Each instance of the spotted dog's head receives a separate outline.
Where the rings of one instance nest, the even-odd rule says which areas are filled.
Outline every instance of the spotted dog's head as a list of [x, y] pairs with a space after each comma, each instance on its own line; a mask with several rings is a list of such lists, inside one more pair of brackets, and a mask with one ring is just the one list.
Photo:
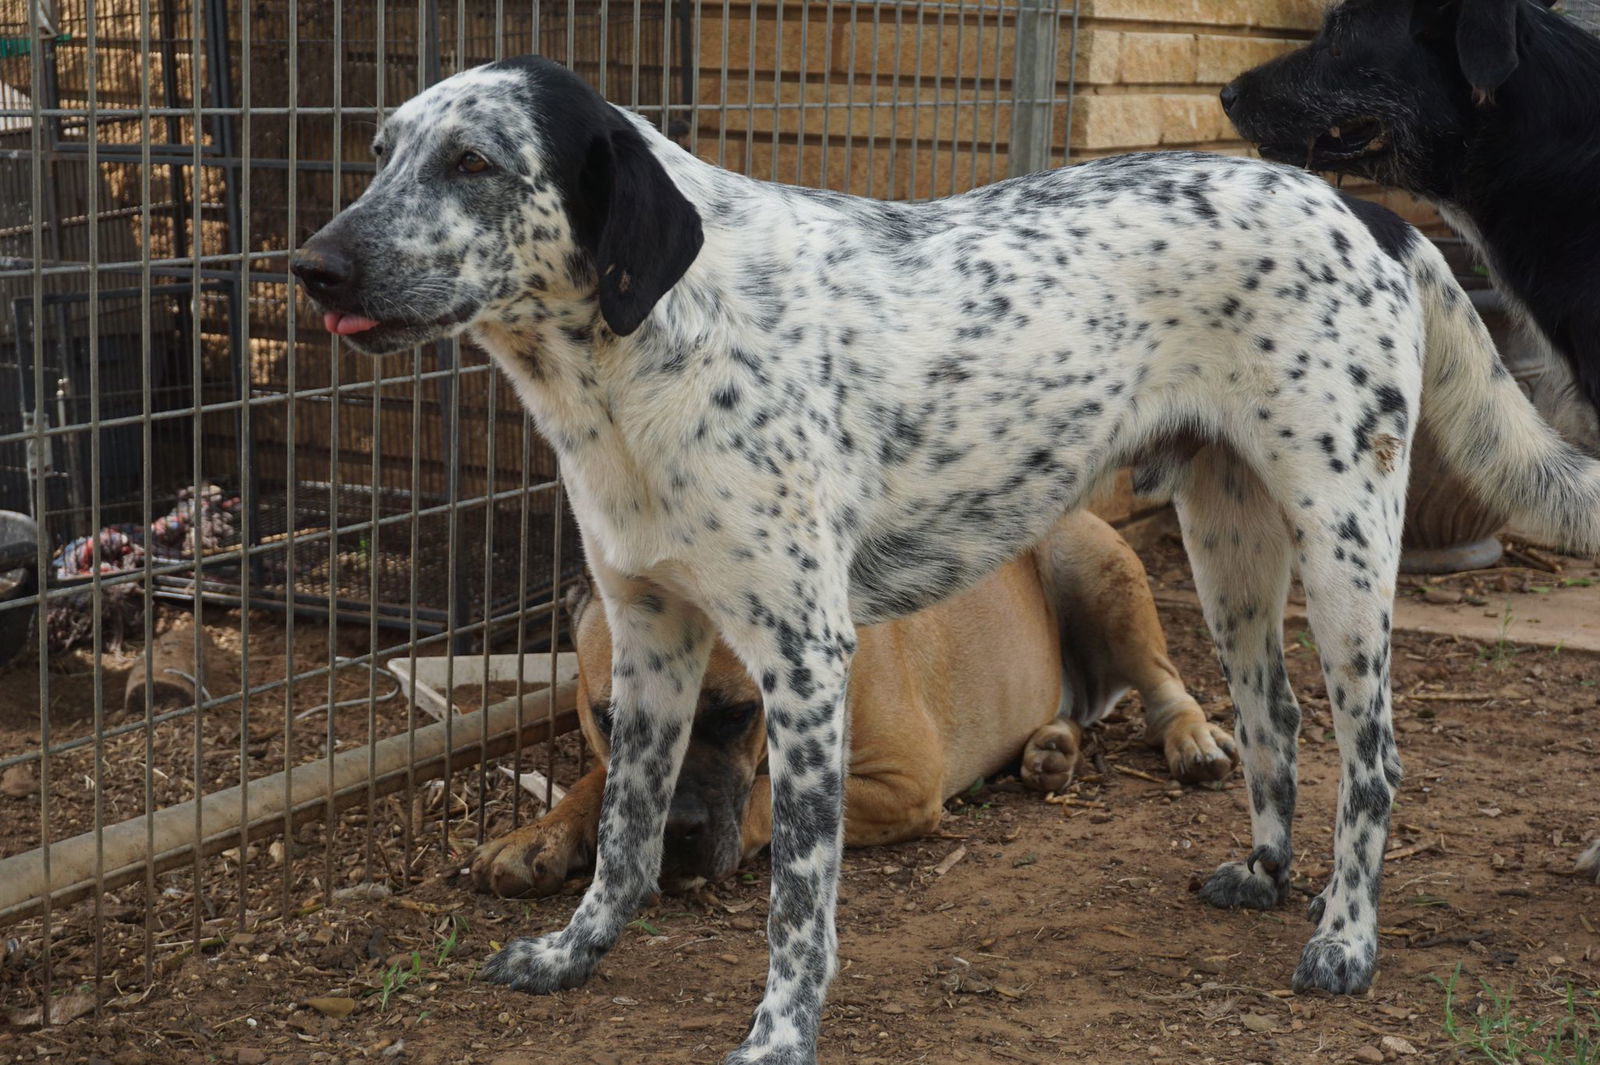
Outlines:
[[523, 57], [474, 68], [447, 79], [406, 102], [383, 125], [372, 146], [380, 168], [367, 190], [302, 247], [290, 264], [333, 331], [367, 354], [387, 354], [483, 324], [526, 328], [532, 319], [573, 308], [590, 309], [618, 336], [632, 333], [693, 261], [703, 241], [698, 214], [665, 173], [635, 119], [611, 106], [568, 70], [540, 57]]
[[1479, 127], [1482, 113], [1519, 65], [1519, 36], [1547, 33], [1546, 19], [1558, 19], [1532, 0], [1346, 0], [1329, 11], [1316, 37], [1307, 45], [1242, 74], [1221, 91], [1222, 105], [1240, 134], [1257, 143], [1264, 157], [1316, 170], [1359, 175], [1426, 195], [1448, 197], [1468, 141]]
[[[734, 872], [743, 854], [742, 821], [753, 781], [766, 756], [765, 725], [760, 691], [730, 650], [719, 641], [713, 650], [701, 690], [688, 748], [671, 802], [665, 836], [661, 881], [665, 888], [683, 888], [703, 880], [716, 881]], [[580, 587], [568, 599], [580, 665], [578, 707], [583, 735], [601, 758], [608, 757], [613, 708], [611, 701], [611, 640], [604, 609], [586, 585]]]

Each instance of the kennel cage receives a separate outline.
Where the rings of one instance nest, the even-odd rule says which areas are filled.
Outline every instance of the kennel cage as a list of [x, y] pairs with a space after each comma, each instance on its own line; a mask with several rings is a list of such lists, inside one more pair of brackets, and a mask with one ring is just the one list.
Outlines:
[[[488, 4], [303, 5], [298, 9], [225, 0], [115, 0], [90, 8], [66, 3], [34, 27], [22, 3], [0, 7], [0, 388], [19, 398], [0, 405], [0, 509], [33, 514], [52, 551], [99, 536], [100, 528], [146, 529], [174, 505], [186, 484], [219, 491], [240, 512], [213, 536], [144, 548], [158, 595], [361, 617], [425, 632], [510, 618], [525, 604], [551, 601], [576, 570], [576, 551], [557, 567], [558, 521], [575, 544], [575, 528], [560, 507], [554, 460], [478, 353], [449, 342], [431, 347], [406, 380], [382, 377], [302, 324], [283, 256], [357, 194], [374, 169], [364, 150], [380, 107], [400, 101], [448, 71], [531, 50], [561, 58], [611, 96], [645, 110], [693, 97], [688, 63], [669, 64], [668, 52], [689, 55], [687, 5], [583, 2], [507, 9]], [[440, 549], [454, 543], [486, 544], [485, 551]], [[689, 126], [681, 116], [663, 124], [680, 136]]]

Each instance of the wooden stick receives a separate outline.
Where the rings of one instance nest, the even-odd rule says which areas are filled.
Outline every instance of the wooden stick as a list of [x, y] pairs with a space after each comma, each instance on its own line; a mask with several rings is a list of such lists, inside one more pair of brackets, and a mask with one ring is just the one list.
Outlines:
[[1069, 796], [1049, 796], [1044, 801], [1048, 804], [1102, 810], [1107, 809], [1107, 804], [1102, 801], [1092, 800], [1084, 800]]
[[1562, 566], [1554, 560], [1549, 558], [1531, 547], [1506, 547], [1506, 554], [1524, 563], [1553, 574], [1562, 573]]
[[966, 856], [967, 852], [965, 846], [961, 845], [944, 857], [933, 869], [934, 874], [939, 877], [943, 876], [960, 861]]
[[1408, 846], [1387, 852], [1384, 856], [1384, 861], [1396, 861], [1415, 856], [1419, 854], [1440, 850], [1438, 842], [1432, 842]]

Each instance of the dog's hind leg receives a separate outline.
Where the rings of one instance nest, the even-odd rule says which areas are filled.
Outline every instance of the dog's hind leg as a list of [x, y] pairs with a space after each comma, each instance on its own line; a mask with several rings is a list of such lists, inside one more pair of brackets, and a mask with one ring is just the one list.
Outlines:
[[1253, 849], [1246, 860], [1223, 863], [1200, 890], [1201, 899], [1215, 906], [1265, 909], [1277, 906], [1288, 880], [1293, 854], [1291, 828], [1296, 799], [1296, 755], [1301, 712], [1289, 685], [1282, 645], [1282, 617], [1289, 584], [1291, 544], [1282, 511], [1253, 472], [1224, 446], [1214, 445], [1197, 452], [1175, 485], [1175, 501], [1201, 602], [1236, 709], [1235, 735], [1240, 750], [1251, 807]]
[[1174, 779], [1193, 782], [1224, 779], [1239, 760], [1234, 740], [1227, 730], [1209, 722], [1167, 655], [1167, 642], [1142, 563], [1127, 542], [1103, 520], [1085, 510], [1062, 518], [1035, 551], [1042, 577], [1059, 619], [1061, 651], [1066, 687], [1062, 717], [1034, 734], [1023, 760], [1023, 779], [1044, 791], [1064, 786], [1078, 752], [1082, 725], [1093, 724], [1109, 712], [1130, 687], [1139, 691], [1144, 707], [1146, 743], [1164, 754]]
[[1335, 823], [1333, 877], [1311, 905], [1309, 917], [1317, 926], [1294, 975], [1295, 988], [1319, 988], [1338, 993], [1356, 993], [1368, 987], [1376, 964], [1379, 891], [1390, 812], [1401, 775], [1391, 718], [1390, 649], [1393, 597], [1398, 564], [1407, 455], [1393, 469], [1370, 480], [1371, 489], [1357, 497], [1321, 501], [1297, 509], [1294, 516], [1300, 571], [1307, 598], [1308, 614], [1318, 643], [1341, 760], [1338, 816]]
[[1084, 726], [1063, 712], [1054, 720], [1040, 727], [1029, 737], [1022, 754], [1020, 775], [1023, 782], [1041, 793], [1053, 793], [1063, 791], [1074, 779], [1081, 756]]
[[844, 797], [849, 745], [845, 701], [849, 667], [856, 648], [856, 632], [849, 613], [847, 579], [824, 568], [819, 572], [802, 570], [722, 598], [738, 607], [724, 614], [711, 607], [724, 639], [760, 684], [765, 704], [772, 817], [772, 878], [768, 927], [770, 957], [766, 990], [745, 1042], [726, 1059], [726, 1065], [815, 1065], [817, 1033], [825, 994], [837, 966], [835, 907], [842, 846]]
[[595, 576], [604, 598], [612, 641], [613, 729], [598, 832], [595, 878], [566, 929], [550, 935], [513, 941], [484, 965], [482, 979], [541, 994], [582, 984], [643, 901], [655, 891], [660, 870], [666, 815], [689, 738], [697, 699], [715, 633], [703, 612], [684, 599], [646, 582], [626, 580], [595, 566]]

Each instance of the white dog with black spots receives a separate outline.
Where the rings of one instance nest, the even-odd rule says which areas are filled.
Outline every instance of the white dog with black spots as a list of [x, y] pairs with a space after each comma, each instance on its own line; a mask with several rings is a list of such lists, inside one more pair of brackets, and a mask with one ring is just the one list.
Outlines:
[[1171, 491], [1232, 694], [1252, 810], [1254, 850], [1218, 869], [1201, 894], [1216, 906], [1276, 906], [1290, 877], [1298, 707], [1284, 668], [1281, 618], [1292, 569], [1303, 579], [1333, 706], [1342, 771], [1332, 879], [1310, 907], [1316, 928], [1293, 976], [1296, 987], [1355, 993], [1371, 982], [1377, 950], [1377, 902], [1390, 807], [1401, 774], [1390, 722], [1389, 635], [1411, 437], [1425, 421], [1454, 465], [1486, 497], [1574, 548], [1600, 549], [1600, 467], [1559, 442], [1522, 397], [1438, 252], [1399, 219], [1287, 167], [1193, 152], [1120, 157], [1015, 179], [931, 203], [888, 203], [755, 181], [701, 162], [549, 61], [525, 57], [465, 71], [403, 104], [373, 144], [382, 167], [366, 192], [303, 247], [292, 264], [333, 331], [373, 355], [464, 332], [494, 356], [558, 454], [613, 637], [615, 717], [594, 881], [565, 930], [508, 945], [486, 965], [487, 979], [543, 993], [584, 982], [657, 881], [664, 821], [710, 647], [719, 632], [765, 691], [774, 812], [768, 982], [749, 1035], [728, 1062], [810, 1062], [836, 954], [834, 915], [847, 752], [843, 705], [856, 627], [916, 610], [975, 582], [1025, 547], [1124, 465], [1142, 466], [1144, 489]]

